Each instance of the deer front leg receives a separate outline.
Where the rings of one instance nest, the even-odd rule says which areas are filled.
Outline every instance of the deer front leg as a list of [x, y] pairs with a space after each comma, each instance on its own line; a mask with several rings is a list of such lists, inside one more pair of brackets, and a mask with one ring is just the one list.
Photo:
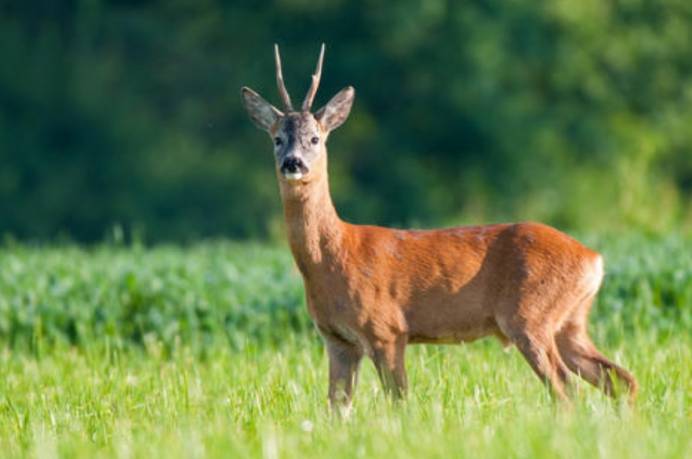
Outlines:
[[378, 342], [373, 345], [373, 350], [372, 357], [385, 392], [395, 400], [403, 399], [406, 394], [407, 388], [407, 378], [405, 368], [405, 353], [406, 339], [403, 337], [399, 337], [391, 341], [383, 342]]
[[352, 394], [357, 382], [359, 364], [363, 354], [361, 349], [352, 344], [336, 338], [327, 338], [326, 343], [329, 359], [329, 386], [328, 395], [330, 407], [332, 410], [347, 416], [350, 412], [352, 400]]

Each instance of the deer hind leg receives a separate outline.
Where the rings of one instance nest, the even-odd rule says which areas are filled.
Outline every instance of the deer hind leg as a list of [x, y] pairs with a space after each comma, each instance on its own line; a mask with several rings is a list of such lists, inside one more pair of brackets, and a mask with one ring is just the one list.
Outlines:
[[603, 277], [603, 270], [602, 259], [598, 257], [587, 274], [582, 285], [585, 290], [585, 296], [577, 302], [576, 306], [569, 314], [564, 324], [557, 332], [555, 338], [560, 354], [570, 370], [590, 383], [604, 391], [609, 396], [616, 396], [616, 390], [614, 386], [613, 375], [626, 386], [629, 393], [630, 403], [634, 400], [637, 390], [637, 383], [635, 378], [625, 369], [617, 365], [600, 353], [592, 342], [587, 333], [588, 314]]
[[536, 374], [551, 390], [552, 394], [561, 401], [568, 401], [565, 391], [567, 380], [568, 370], [559, 353], [554, 339], [551, 333], [546, 333], [544, 329], [545, 325], [538, 327], [527, 327], [527, 323], [513, 320], [507, 321], [499, 320], [498, 323], [503, 333], [517, 347]]
[[567, 322], [555, 337], [560, 354], [570, 370], [591, 384], [599, 388], [606, 394], [612, 397], [616, 397], [617, 393], [612, 376], [624, 383], [629, 393], [629, 400], [633, 403], [637, 390], [637, 381], [630, 372], [614, 363], [599, 352], [586, 333], [585, 320]]
[[383, 388], [387, 394], [396, 400], [404, 398], [407, 390], [407, 378], [405, 368], [405, 352], [406, 340], [403, 336], [394, 340], [385, 342], [378, 342], [372, 345], [372, 357]]
[[561, 401], [567, 401], [567, 397], [565, 391], [568, 371], [566, 366], [562, 360], [555, 344], [552, 338], [540, 339], [524, 333], [513, 338], [514, 342], [534, 371], [543, 382], [547, 384], [554, 396]]

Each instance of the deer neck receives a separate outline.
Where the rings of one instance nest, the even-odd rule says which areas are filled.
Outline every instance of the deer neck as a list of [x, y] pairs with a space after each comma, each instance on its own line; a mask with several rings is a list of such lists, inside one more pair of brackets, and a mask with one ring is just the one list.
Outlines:
[[327, 175], [326, 172], [314, 180], [304, 184], [294, 185], [282, 181], [280, 187], [284, 209], [284, 213], [290, 247], [300, 270], [305, 276], [313, 268], [332, 261], [341, 254], [343, 230], [343, 223], [338, 216], [331, 199]]

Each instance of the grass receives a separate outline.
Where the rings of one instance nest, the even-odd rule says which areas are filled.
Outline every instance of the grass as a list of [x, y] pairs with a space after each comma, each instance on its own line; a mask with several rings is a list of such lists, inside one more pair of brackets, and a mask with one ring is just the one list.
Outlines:
[[634, 235], [624, 238], [589, 241], [606, 255], [608, 276], [592, 318], [592, 335], [604, 352], [633, 371], [640, 381], [640, 398], [634, 408], [608, 400], [586, 384], [575, 384], [576, 404], [569, 412], [556, 407], [516, 350], [505, 352], [492, 339], [463, 346], [412, 346], [407, 356], [411, 390], [407, 402], [393, 406], [383, 397], [371, 363], [364, 361], [353, 415], [347, 422], [330, 417], [326, 409], [326, 356], [304, 309], [300, 280], [285, 249], [218, 242], [179, 247], [142, 248], [105, 245], [91, 248], [9, 245], [0, 250], [0, 449], [7, 457], [498, 457], [544, 457], [671, 458], [691, 457], [692, 337], [692, 261], [689, 239], [677, 236], [655, 239]]

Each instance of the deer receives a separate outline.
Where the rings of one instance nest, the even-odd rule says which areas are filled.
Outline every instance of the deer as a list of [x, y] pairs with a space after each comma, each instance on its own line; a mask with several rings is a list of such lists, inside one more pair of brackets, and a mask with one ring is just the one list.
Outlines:
[[350, 85], [339, 91], [320, 110], [311, 111], [321, 78], [325, 48], [323, 43], [309, 88], [300, 108], [294, 109], [284, 82], [279, 47], [274, 45], [276, 81], [284, 110], [277, 109], [249, 87], [241, 87], [241, 99], [252, 122], [272, 138], [275, 165], [289, 245], [298, 270], [302, 275], [308, 312], [325, 344], [329, 365], [328, 403], [334, 409], [349, 413], [362, 357], [367, 356], [373, 361], [384, 392], [395, 400], [403, 398], [408, 390], [404, 351], [409, 344], [452, 344], [469, 342], [492, 335], [506, 346], [515, 346], [554, 398], [569, 403], [568, 376], [572, 372], [614, 398], [624, 388], [633, 402], [639, 385], [631, 373], [602, 355], [587, 333], [588, 315], [604, 276], [603, 256], [551, 226], [533, 222], [509, 223], [424, 230], [408, 230], [347, 223], [338, 216], [331, 198], [328, 176], [327, 140], [332, 131], [342, 125], [350, 114], [356, 92]]

